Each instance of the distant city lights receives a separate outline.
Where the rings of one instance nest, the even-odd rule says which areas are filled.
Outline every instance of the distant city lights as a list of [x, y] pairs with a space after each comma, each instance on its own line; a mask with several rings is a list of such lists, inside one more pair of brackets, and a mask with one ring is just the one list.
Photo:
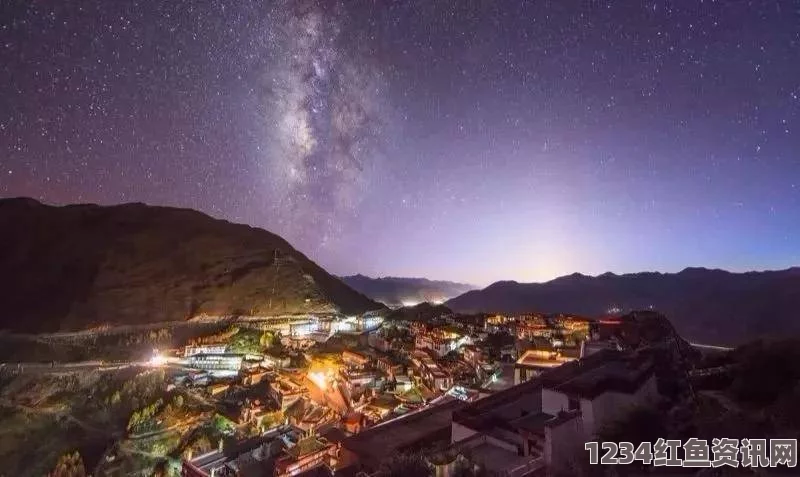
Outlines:
[[413, 307], [425, 302], [430, 303], [435, 305], [439, 305], [443, 304], [446, 300], [446, 298], [441, 297], [433, 299], [427, 299], [423, 301], [410, 299], [404, 300], [401, 301], [401, 305], [405, 307]]

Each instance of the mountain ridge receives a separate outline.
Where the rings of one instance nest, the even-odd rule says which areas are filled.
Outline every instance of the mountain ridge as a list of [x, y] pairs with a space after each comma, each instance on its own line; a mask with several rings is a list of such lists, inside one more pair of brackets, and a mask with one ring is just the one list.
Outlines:
[[212, 217], [196, 210], [134, 203], [105, 206], [93, 204], [47, 205], [30, 198], [0, 199], [0, 291], [0, 301], [5, 307], [0, 328], [15, 331], [33, 332], [74, 330], [103, 325], [119, 325], [186, 320], [198, 315], [258, 315], [336, 312], [357, 313], [382, 307], [329, 274], [281, 237], [265, 230]]
[[441, 280], [432, 280], [425, 278], [397, 277], [392, 276], [382, 277], [371, 277], [361, 274], [338, 277], [344, 282], [356, 290], [373, 299], [389, 305], [398, 305], [411, 302], [440, 301], [457, 296], [476, 287], [470, 284]]
[[553, 313], [560, 312], [591, 316], [603, 316], [613, 309], [625, 310], [654, 309], [668, 315], [682, 335], [714, 344], [735, 344], [748, 339], [787, 333], [800, 333], [800, 267], [792, 267], [782, 270], [736, 272], [698, 267], [688, 267], [678, 273], [644, 272], [616, 275], [608, 272], [594, 277], [578, 274], [574, 274], [539, 283], [496, 282], [481, 290], [473, 290], [447, 301], [445, 305], [457, 312], [492, 312], [507, 313], [540, 312]]

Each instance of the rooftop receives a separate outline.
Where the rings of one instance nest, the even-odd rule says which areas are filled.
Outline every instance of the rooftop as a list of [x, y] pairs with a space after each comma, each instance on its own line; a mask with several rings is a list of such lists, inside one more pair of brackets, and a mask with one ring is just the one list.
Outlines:
[[454, 443], [450, 447], [434, 453], [429, 457], [429, 461], [436, 465], [443, 465], [454, 461], [459, 454], [467, 455], [470, 461], [483, 467], [492, 474], [506, 474], [510, 470], [520, 467], [530, 462], [531, 457], [521, 456], [516, 452], [503, 445], [496, 442], [492, 442], [492, 438], [483, 434], [476, 434], [464, 440]]
[[381, 394], [374, 399], [370, 404], [371, 405], [378, 408], [391, 410], [399, 404], [399, 402], [393, 395], [389, 394]]
[[516, 453], [492, 444], [487, 443], [483, 443], [470, 449], [471, 460], [491, 472], [499, 473], [511, 468], [519, 467], [527, 463], [531, 457], [520, 456]]
[[382, 424], [373, 427], [349, 438], [343, 442], [344, 446], [359, 455], [362, 460], [371, 463], [376, 464], [387, 455], [416, 445], [432, 437], [446, 433], [448, 441], [454, 411], [465, 407], [465, 402], [454, 400], [416, 412], [410, 413]]
[[289, 455], [296, 459], [306, 455], [321, 451], [328, 447], [330, 444], [319, 439], [315, 436], [311, 436], [299, 440], [296, 445], [289, 448], [286, 451]]
[[537, 352], [537, 350], [529, 350], [522, 355], [516, 362], [517, 365], [529, 367], [551, 368], [562, 365], [565, 361], [569, 361], [569, 358], [563, 358], [559, 356], [554, 352], [546, 357]]
[[537, 434], [542, 432], [546, 422], [551, 420], [556, 416], [541, 412], [534, 414], [530, 414], [515, 420], [510, 423], [513, 427]]
[[274, 389], [282, 393], [302, 393], [304, 390], [302, 386], [292, 380], [280, 377], [270, 383]]
[[539, 376], [531, 380], [496, 393], [474, 402], [457, 412], [454, 416], [454, 420], [467, 423], [472, 426], [481, 428], [483, 423], [493, 426], [493, 414], [504, 406], [518, 401], [527, 395], [533, 395], [541, 392], [542, 387], [555, 387], [593, 369], [604, 365], [607, 361], [616, 359], [621, 355], [617, 351], [603, 350], [583, 359], [569, 362], [547, 369]]
[[605, 392], [612, 391], [627, 393], [635, 392], [652, 374], [653, 366], [651, 360], [633, 359], [619, 359], [607, 361], [600, 366], [590, 369], [561, 383], [553, 388], [558, 391], [573, 395], [591, 399]]

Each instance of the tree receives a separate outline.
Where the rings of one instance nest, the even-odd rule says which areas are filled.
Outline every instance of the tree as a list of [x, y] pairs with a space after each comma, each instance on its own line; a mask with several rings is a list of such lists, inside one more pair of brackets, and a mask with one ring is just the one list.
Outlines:
[[459, 354], [456, 350], [452, 350], [443, 356], [442, 359], [446, 361], [453, 362], [457, 361], [461, 358]]
[[433, 471], [425, 459], [421, 454], [407, 454], [397, 453], [382, 462], [379, 469], [379, 473], [385, 477], [428, 477], [433, 475]]
[[229, 346], [232, 352], [237, 353], [252, 353], [254, 354], [262, 352], [261, 338], [264, 336], [256, 330], [242, 330], [231, 338], [230, 344]]
[[275, 335], [268, 331], [264, 331], [260, 337], [259, 344], [264, 348], [269, 348], [273, 347], [275, 340]]
[[735, 351], [737, 365], [735, 369], [731, 386], [731, 393], [741, 402], [757, 406], [764, 406], [773, 403], [779, 396], [790, 393], [800, 378], [800, 348], [796, 339], [772, 342], [757, 342], [743, 347]]
[[200, 436], [192, 440], [186, 447], [182, 453], [181, 456], [187, 459], [191, 459], [193, 455], [200, 455], [208, 452], [213, 449], [212, 443], [206, 435], [200, 435]]
[[112, 395], [110, 399], [110, 403], [113, 405], [116, 405], [120, 403], [121, 399], [121, 395], [119, 391], [115, 391]]
[[141, 420], [141, 419], [140, 415], [138, 411], [134, 411], [131, 415], [129, 419], [129, 422], [127, 428], [128, 431], [131, 431], [136, 428], [139, 424]]
[[515, 341], [515, 337], [505, 330], [502, 330], [488, 335], [486, 339], [486, 343], [488, 346], [497, 350], [501, 349], [506, 346], [514, 345]]
[[667, 433], [667, 429], [664, 414], [654, 409], [647, 407], [640, 407], [632, 409], [623, 419], [611, 423], [600, 430], [598, 440], [618, 442], [623, 441], [630, 442], [637, 444], [644, 442], [654, 442], [660, 437], [665, 437]]
[[82, 459], [78, 451], [62, 455], [59, 459], [53, 471], [49, 473], [49, 477], [85, 477], [86, 473]]
[[456, 463], [452, 471], [451, 477], [487, 477], [489, 474], [484, 467], [478, 466], [463, 458], [459, 458]]

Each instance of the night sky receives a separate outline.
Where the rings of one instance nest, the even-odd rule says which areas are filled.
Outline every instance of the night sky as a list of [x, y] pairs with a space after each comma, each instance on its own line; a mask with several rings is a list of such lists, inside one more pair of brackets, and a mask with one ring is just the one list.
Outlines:
[[29, 196], [53, 204], [142, 202], [195, 208], [221, 218], [262, 227], [279, 234], [333, 273], [430, 277], [486, 284], [499, 279], [539, 281], [574, 272], [676, 271], [691, 265], [735, 270], [781, 268], [800, 264], [800, 3], [789, 1], [539, 1], [499, 0], [298, 1], [74, 1], [0, 0], [0, 196]]

